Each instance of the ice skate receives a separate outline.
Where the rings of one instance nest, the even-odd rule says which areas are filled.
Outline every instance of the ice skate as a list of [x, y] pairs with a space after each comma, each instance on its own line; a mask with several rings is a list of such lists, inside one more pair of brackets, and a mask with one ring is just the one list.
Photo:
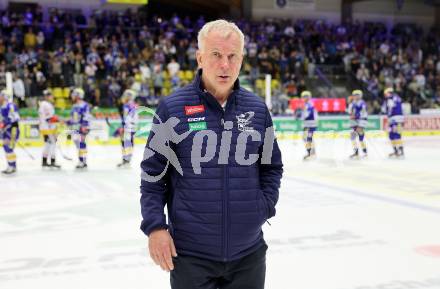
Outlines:
[[43, 157], [42, 160], [42, 166], [43, 170], [45, 168], [50, 168], [50, 164], [47, 162], [47, 158], [45, 157]]
[[60, 165], [57, 163], [56, 162], [53, 158], [50, 165], [51, 168], [56, 169], [61, 169], [61, 165]]
[[399, 155], [400, 154], [396, 151], [393, 152], [388, 155], [389, 158], [397, 158]]
[[87, 168], [87, 164], [83, 162], [79, 162], [77, 166], [75, 168], [78, 170], [83, 170]]
[[367, 149], [363, 149], [363, 153], [362, 158], [367, 158], [368, 156], [368, 154]]
[[7, 175], [11, 175], [16, 173], [16, 167], [9, 166], [4, 170], [3, 169], [2, 174]]
[[358, 159], [359, 157], [359, 153], [358, 149], [355, 149], [353, 154], [348, 157], [351, 159]]
[[118, 168], [129, 168], [130, 166], [130, 161], [128, 161], [124, 159], [123, 161], [122, 159], [122, 162], [118, 164], [117, 165]]

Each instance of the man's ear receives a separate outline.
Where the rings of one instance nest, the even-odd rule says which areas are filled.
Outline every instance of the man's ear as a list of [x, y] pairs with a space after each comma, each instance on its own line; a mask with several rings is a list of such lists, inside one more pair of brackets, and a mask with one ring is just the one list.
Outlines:
[[200, 68], [204, 67], [202, 65], [202, 54], [200, 50], [197, 50], [196, 53], [196, 57], [199, 69]]

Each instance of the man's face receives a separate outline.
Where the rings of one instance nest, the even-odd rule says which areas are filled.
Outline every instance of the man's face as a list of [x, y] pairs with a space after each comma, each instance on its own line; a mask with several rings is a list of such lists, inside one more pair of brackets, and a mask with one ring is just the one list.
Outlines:
[[73, 103], [74, 103], [78, 102], [80, 98], [75, 94], [72, 94], [71, 97]]
[[3, 94], [0, 94], [0, 105], [2, 105], [5, 101], [6, 98], [5, 97]]
[[224, 93], [231, 89], [239, 74], [243, 58], [243, 53], [239, 37], [235, 32], [231, 32], [227, 38], [223, 37], [219, 32], [212, 31], [205, 38], [203, 50], [197, 51], [197, 59], [199, 67], [203, 69], [203, 78], [205, 86], [213, 93]]
[[305, 96], [303, 97], [302, 108], [305, 108], [305, 104], [309, 102], [310, 98], [309, 96]]

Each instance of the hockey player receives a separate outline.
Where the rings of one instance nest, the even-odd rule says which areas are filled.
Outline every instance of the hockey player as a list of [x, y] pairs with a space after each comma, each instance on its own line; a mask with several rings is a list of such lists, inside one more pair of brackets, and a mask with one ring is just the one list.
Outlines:
[[[45, 144], [43, 149], [42, 160], [42, 166], [43, 168], [47, 167], [60, 169], [62, 167], [56, 163], [56, 149], [57, 133], [56, 131], [59, 120], [55, 113], [53, 104], [54, 100], [53, 96], [50, 90], [44, 90], [43, 93], [44, 99], [39, 104], [39, 118], [40, 132], [44, 139]], [[47, 162], [50, 158], [50, 164]]]
[[122, 109], [121, 117], [122, 119], [122, 130], [120, 130], [121, 143], [122, 147], [122, 162], [117, 167], [126, 167], [130, 165], [131, 158], [132, 158], [134, 142], [134, 136], [136, 129], [138, 118], [136, 108], [137, 110], [137, 106], [134, 100], [136, 96], [136, 92], [130, 89], [126, 89], [121, 97]]
[[389, 157], [404, 157], [404, 149], [402, 139], [402, 128], [404, 120], [402, 108], [402, 101], [400, 97], [394, 92], [393, 88], [387, 88], [384, 92], [385, 99], [382, 107], [382, 111], [387, 114], [388, 118], [389, 132], [389, 138], [391, 142], [393, 148], [393, 152], [389, 154]]
[[72, 107], [70, 119], [67, 123], [71, 128], [73, 133], [72, 137], [75, 144], [78, 150], [79, 162], [75, 169], [83, 169], [87, 168], [87, 152], [86, 137], [89, 132], [89, 128], [91, 117], [89, 104], [83, 100], [84, 98], [84, 91], [80, 88], [75, 88], [72, 92], [71, 96], [73, 105]]
[[310, 91], [303, 91], [301, 94], [301, 98], [304, 99], [304, 107], [302, 112], [303, 128], [303, 139], [305, 143], [305, 147], [307, 152], [303, 159], [306, 160], [310, 158], [315, 155], [315, 149], [313, 139], [314, 132], [316, 131], [318, 118], [318, 114], [311, 100], [312, 95]]
[[367, 106], [365, 102], [362, 98], [364, 93], [360, 90], [354, 90], [352, 93], [352, 97], [353, 99], [348, 108], [348, 112], [350, 116], [350, 125], [352, 129], [351, 135], [351, 139], [353, 147], [353, 153], [349, 158], [359, 158], [358, 140], [362, 150], [365, 158], [367, 155], [367, 149], [365, 141], [365, 129], [367, 125], [367, 116], [368, 118]]
[[17, 169], [16, 166], [16, 155], [14, 152], [15, 145], [18, 140], [19, 136], [19, 127], [18, 123], [20, 119], [17, 106], [12, 102], [12, 95], [6, 90], [2, 90], [0, 93], [0, 137], [3, 141], [3, 147], [6, 155], [7, 163], [7, 168], [1, 172], [6, 175], [10, 175], [15, 173]]

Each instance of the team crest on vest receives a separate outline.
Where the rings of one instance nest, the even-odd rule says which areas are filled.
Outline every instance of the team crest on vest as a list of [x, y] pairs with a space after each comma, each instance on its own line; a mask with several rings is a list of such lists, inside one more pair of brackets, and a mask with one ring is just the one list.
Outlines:
[[248, 131], [254, 131], [254, 128], [250, 126], [251, 122], [251, 117], [252, 119], [255, 114], [255, 112], [251, 111], [249, 111], [236, 116], [237, 120], [238, 130], [243, 132]]

